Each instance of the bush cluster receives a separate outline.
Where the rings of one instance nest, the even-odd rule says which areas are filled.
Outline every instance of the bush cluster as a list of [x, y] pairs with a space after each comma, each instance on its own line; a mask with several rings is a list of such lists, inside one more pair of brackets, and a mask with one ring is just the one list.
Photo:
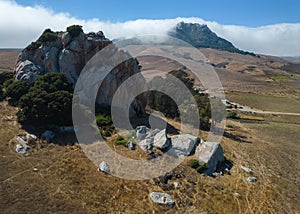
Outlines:
[[77, 25], [74, 25], [67, 27], [67, 33], [68, 31], [73, 38], [79, 36], [81, 32], [82, 33], [83, 32], [82, 27], [83, 26]]
[[29, 51], [33, 51], [37, 49], [44, 43], [49, 42], [53, 42], [57, 40], [58, 36], [56, 32], [54, 32], [50, 29], [46, 29], [38, 39], [37, 41], [33, 42], [28, 46], [25, 49]]
[[114, 144], [114, 145], [119, 146], [119, 145], [126, 146], [128, 142], [127, 143], [127, 139], [126, 141], [122, 136], [118, 135], [119, 136], [115, 139]]
[[207, 164], [199, 161], [195, 159], [194, 159], [192, 160], [191, 160], [189, 164], [191, 168], [195, 169], [198, 173], [204, 173], [208, 168]]

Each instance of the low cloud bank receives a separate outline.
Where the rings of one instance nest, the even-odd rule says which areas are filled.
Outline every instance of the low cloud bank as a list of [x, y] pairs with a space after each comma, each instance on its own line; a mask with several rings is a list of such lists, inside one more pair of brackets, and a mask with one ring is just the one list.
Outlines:
[[164, 35], [180, 21], [204, 24], [207, 24], [215, 33], [231, 42], [238, 48], [247, 51], [264, 54], [280, 56], [300, 56], [300, 23], [293, 24], [285, 23], [254, 28], [231, 25], [222, 25], [216, 22], [208, 21], [196, 17], [155, 20], [140, 19], [136, 20], [116, 23], [110, 22], [104, 22], [97, 19], [85, 20], [81, 20], [73, 17], [67, 13], [57, 13], [47, 8], [38, 6], [32, 7], [26, 7], [18, 4], [13, 1], [4, 0], [0, 0], [0, 48], [23, 48], [33, 41], [36, 40], [41, 33], [46, 28], [51, 28], [52, 30], [59, 31], [65, 30], [67, 26], [75, 24], [82, 25], [86, 32], [102, 30], [107, 37], [111, 39], [120, 38], [129, 38], [138, 35]]

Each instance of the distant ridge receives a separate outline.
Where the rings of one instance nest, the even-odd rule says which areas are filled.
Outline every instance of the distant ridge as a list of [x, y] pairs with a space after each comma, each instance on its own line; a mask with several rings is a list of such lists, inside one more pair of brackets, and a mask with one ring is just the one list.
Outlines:
[[197, 48], [209, 48], [241, 54], [248, 55], [257, 56], [253, 53], [252, 53], [240, 50], [237, 48], [230, 42], [222, 38], [217, 36], [217, 34], [210, 30], [208, 26], [206, 25], [201, 25], [197, 23], [190, 23], [180, 22], [168, 33], [169, 35], [182, 40], [188, 43]]

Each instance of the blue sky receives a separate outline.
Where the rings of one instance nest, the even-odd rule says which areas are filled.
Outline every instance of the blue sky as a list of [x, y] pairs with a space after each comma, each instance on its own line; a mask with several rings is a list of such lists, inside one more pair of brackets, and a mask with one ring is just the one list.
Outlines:
[[124, 0], [126, 1], [94, 0], [87, 1], [81, 0], [16, 0], [17, 3], [28, 6], [41, 5], [50, 9], [56, 12], [68, 12], [70, 15], [79, 19], [88, 19], [97, 18], [102, 21], [122, 22], [130, 20], [143, 19], [161, 19], [181, 17], [198, 17], [210, 21], [215, 21], [221, 24], [232, 25], [240, 25], [250, 27], [254, 27], [274, 24], [279, 23], [300, 23], [300, 0], [275, 0], [271, 1], [257, 0], [222, 0], [218, 1], [202, 0], [175, 0], [171, 1], [163, 0]]
[[103, 31], [106, 37], [110, 39], [123, 38], [130, 38], [145, 35], [165, 35], [176, 26], [178, 22], [206, 24], [209, 28], [219, 36], [231, 42], [240, 49], [257, 53], [279, 56], [300, 56], [300, 0], [251, 1], [245, 0], [222, 1], [196, 0], [169, 1], [165, 0], [126, 0], [122, 1], [98, 0], [85, 1], [79, 0], [0, 0], [0, 48], [23, 48], [37, 39], [46, 28], [50, 28], [55, 31], [63, 31], [69, 26], [75, 24], [82, 25], [85, 32], [93, 32]]

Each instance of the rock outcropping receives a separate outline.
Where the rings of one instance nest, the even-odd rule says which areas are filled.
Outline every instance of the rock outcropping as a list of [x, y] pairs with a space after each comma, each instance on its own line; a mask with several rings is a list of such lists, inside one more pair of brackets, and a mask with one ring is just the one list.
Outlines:
[[[32, 83], [38, 75], [42, 75], [48, 72], [63, 72], [66, 76], [69, 82], [75, 85], [81, 72], [84, 67], [93, 56], [101, 50], [111, 44], [113, 43], [104, 36], [103, 32], [93, 33], [84, 34], [80, 26], [71, 26], [78, 29], [76, 33], [69, 31], [65, 32], [53, 32], [49, 29], [45, 30], [44, 32], [37, 41], [32, 43], [21, 52], [17, 60], [14, 71], [16, 80], [25, 80]], [[113, 96], [118, 87], [128, 78], [133, 75], [140, 73], [139, 66], [135, 60], [131, 58], [118, 65], [110, 71], [109, 75], [105, 76], [99, 89], [97, 99], [97, 103], [106, 105], [110, 105]], [[135, 101], [135, 105], [141, 105], [146, 101], [137, 102]], [[142, 107], [138, 106], [139, 111], [142, 111]]]
[[203, 142], [197, 147], [196, 152], [197, 157], [198, 155], [199, 161], [206, 163], [208, 168], [206, 171], [207, 174], [211, 174], [216, 171], [218, 164], [222, 163], [225, 159], [224, 157], [223, 150], [220, 144], [215, 142]]

